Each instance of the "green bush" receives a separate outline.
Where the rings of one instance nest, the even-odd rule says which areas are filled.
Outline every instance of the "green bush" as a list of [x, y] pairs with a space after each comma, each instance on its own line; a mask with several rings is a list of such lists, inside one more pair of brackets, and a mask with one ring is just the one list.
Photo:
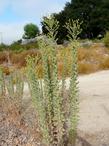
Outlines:
[[18, 104], [20, 105], [22, 100], [23, 94], [24, 85], [23, 76], [20, 71], [17, 71], [17, 70], [12, 73], [12, 71], [9, 75], [5, 75], [3, 72], [3, 70], [0, 66], [0, 97], [8, 95], [9, 98], [15, 100], [16, 100], [17, 104]]
[[0, 43], [0, 51], [1, 51], [5, 50], [8, 46], [2, 43], [1, 45]]
[[106, 33], [103, 40], [106, 47], [109, 47], [109, 31], [107, 32]]
[[[78, 120], [79, 107], [78, 90], [78, 71], [77, 66], [78, 68], [77, 62], [78, 44], [77, 37], [80, 32], [80, 26], [77, 19], [76, 21], [71, 20], [65, 25], [69, 32], [70, 45], [72, 57], [71, 61], [69, 89], [66, 86], [66, 62], [67, 62], [65, 58], [63, 59], [64, 63], [64, 67], [61, 81], [58, 75], [57, 50], [57, 46], [55, 38], [57, 27], [58, 29], [58, 21], [53, 18], [45, 22], [47, 26], [48, 31], [48, 35], [43, 37], [38, 43], [41, 51], [41, 60], [43, 68], [43, 79], [39, 79], [37, 69], [38, 71], [37, 65], [39, 60], [38, 56], [34, 57], [27, 57], [27, 68], [26, 73], [32, 99], [37, 112], [38, 118], [38, 122], [42, 135], [42, 143], [47, 146], [69, 146], [69, 144], [75, 146], [76, 140]], [[7, 90], [8, 97], [14, 101], [16, 106], [22, 107], [22, 102], [24, 83], [24, 78], [22, 74], [18, 71], [13, 72], [7, 76], [4, 77], [2, 70], [0, 68], [0, 95], [3, 95], [4, 89], [8, 89]]]
[[75, 145], [76, 139], [78, 120], [78, 114], [79, 108], [78, 103], [79, 105], [78, 98], [78, 83], [77, 79], [78, 75], [77, 68], [77, 51], [78, 45], [77, 36], [80, 32], [80, 26], [78, 22], [79, 21], [70, 21], [67, 24], [66, 28], [67, 28], [69, 32], [69, 36], [71, 43], [70, 43], [72, 55], [72, 65], [70, 75], [70, 80], [69, 93], [67, 97], [66, 96], [67, 91], [66, 84], [65, 67], [64, 67], [61, 86], [60, 81], [58, 76], [57, 57], [57, 52], [56, 54], [57, 47], [55, 39], [56, 31], [58, 27], [58, 21], [57, 21], [53, 18], [51, 19], [46, 21], [45, 24], [47, 25], [48, 35], [39, 40], [39, 46], [41, 50], [42, 59], [43, 71], [43, 79], [39, 81], [38, 76], [36, 70], [37, 68], [36, 63], [37, 65], [38, 58], [28, 57], [27, 60], [27, 76], [33, 102], [37, 110], [36, 110], [38, 115], [39, 125], [41, 131], [43, 136], [43, 143], [44, 143], [48, 146], [67, 146], [70, 144]]
[[3, 72], [1, 66], [0, 69], [0, 97], [4, 95], [5, 93], [5, 85]]

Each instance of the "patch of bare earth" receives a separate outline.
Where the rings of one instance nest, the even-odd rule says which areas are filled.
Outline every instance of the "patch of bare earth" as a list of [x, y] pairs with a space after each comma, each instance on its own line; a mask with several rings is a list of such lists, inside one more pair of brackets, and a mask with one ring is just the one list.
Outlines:
[[80, 98], [80, 118], [78, 130], [79, 134], [80, 135], [85, 139], [93, 146], [109, 146], [109, 71], [103, 71], [96, 73], [79, 77]]
[[40, 144], [40, 140], [41, 136], [38, 128], [37, 121], [37, 115], [36, 115], [33, 107], [32, 106], [30, 101], [29, 100], [29, 104], [25, 103], [27, 105], [22, 107], [19, 107], [18, 104], [15, 103], [7, 98], [3, 98], [5, 99], [1, 99], [0, 104], [0, 146], [39, 146]]

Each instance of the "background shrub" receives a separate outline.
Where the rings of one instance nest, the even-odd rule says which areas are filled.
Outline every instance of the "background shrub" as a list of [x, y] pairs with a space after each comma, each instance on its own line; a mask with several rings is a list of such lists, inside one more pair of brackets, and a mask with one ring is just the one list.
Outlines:
[[109, 47], [109, 31], [107, 32], [106, 33], [103, 40], [104, 40], [104, 43], [106, 47]]

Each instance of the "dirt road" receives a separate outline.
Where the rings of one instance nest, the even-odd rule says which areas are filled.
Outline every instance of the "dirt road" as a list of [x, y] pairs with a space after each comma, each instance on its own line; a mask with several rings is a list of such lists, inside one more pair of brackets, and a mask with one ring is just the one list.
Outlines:
[[109, 71], [102, 71], [93, 74], [81, 76], [79, 78], [80, 97], [80, 118], [78, 130], [81, 135], [82, 136], [88, 139], [90, 143], [94, 146], [109, 146]]

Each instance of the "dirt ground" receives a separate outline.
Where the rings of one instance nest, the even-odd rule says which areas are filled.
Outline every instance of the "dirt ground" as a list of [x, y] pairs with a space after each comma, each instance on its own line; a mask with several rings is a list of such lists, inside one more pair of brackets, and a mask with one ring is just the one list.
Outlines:
[[103, 71], [92, 74], [81, 76], [79, 78], [80, 97], [80, 119], [79, 123], [78, 130], [81, 136], [85, 138], [92, 146], [109, 146], [109, 71]]

